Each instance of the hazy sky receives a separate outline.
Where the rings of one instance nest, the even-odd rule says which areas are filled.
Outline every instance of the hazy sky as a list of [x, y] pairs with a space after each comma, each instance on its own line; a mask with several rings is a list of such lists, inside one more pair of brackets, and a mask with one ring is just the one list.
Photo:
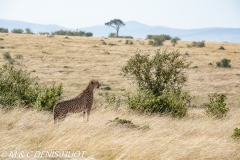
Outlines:
[[124, 22], [134, 20], [149, 25], [154, 26], [158, 25], [176, 28], [190, 29], [195, 28], [218, 27], [240, 28], [240, 0], [0, 0], [0, 19], [16, 20], [44, 24], [57, 24], [66, 27], [75, 29], [77, 28], [98, 25], [102, 25], [106, 22], [112, 19], [122, 19]]

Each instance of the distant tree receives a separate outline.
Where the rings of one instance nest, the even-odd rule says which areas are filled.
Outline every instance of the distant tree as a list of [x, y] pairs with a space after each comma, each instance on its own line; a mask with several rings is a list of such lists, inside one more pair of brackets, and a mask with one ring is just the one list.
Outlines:
[[49, 32], [39, 32], [40, 35], [49, 35]]
[[170, 35], [162, 34], [160, 35], [147, 35], [147, 38], [145, 39], [153, 39], [157, 37], [161, 37], [161, 39], [170, 40], [171, 40], [171, 36]]
[[33, 34], [33, 33], [30, 28], [26, 28], [25, 31], [26, 34]]
[[85, 35], [87, 37], [92, 37], [94, 35], [90, 32], [86, 32]]
[[22, 29], [15, 29], [11, 30], [12, 33], [16, 33], [21, 34], [24, 32]]
[[125, 24], [122, 20], [118, 19], [114, 19], [109, 22], [106, 22], [105, 24], [106, 26], [110, 26], [116, 29], [116, 37], [118, 37], [119, 29], [123, 26], [125, 26]]
[[177, 43], [179, 39], [180, 41], [180, 38], [176, 37], [175, 37], [171, 39], [171, 42], [174, 47]]
[[8, 29], [6, 28], [0, 28], [0, 33], [8, 33]]

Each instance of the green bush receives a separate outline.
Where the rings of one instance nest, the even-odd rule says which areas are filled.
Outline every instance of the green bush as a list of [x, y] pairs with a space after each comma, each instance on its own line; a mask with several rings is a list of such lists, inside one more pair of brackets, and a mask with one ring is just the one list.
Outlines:
[[119, 36], [115, 38], [122, 38], [133, 39], [133, 37], [131, 36]]
[[33, 33], [30, 28], [26, 28], [25, 31], [26, 34], [33, 34]]
[[157, 49], [155, 55], [151, 56], [147, 54], [141, 54], [141, 50], [137, 50], [135, 55], [128, 60], [126, 65], [122, 67], [122, 71], [125, 76], [130, 75], [136, 83], [140, 89], [150, 90], [154, 95], [158, 96], [162, 94], [163, 90], [168, 89], [181, 89], [184, 84], [187, 80], [187, 76], [186, 76], [184, 71], [189, 67], [190, 63], [187, 63], [185, 57], [181, 56], [179, 51], [173, 51], [169, 52], [165, 50], [163, 51]]
[[151, 38], [153, 40], [150, 40], [148, 44], [154, 46], [159, 46], [163, 45], [163, 43], [165, 40], [165, 38], [161, 36], [158, 36]]
[[52, 111], [54, 106], [60, 101], [62, 93], [63, 93], [62, 84], [58, 85], [60, 86], [53, 86], [55, 85], [48, 87], [43, 87], [38, 94], [35, 104], [34, 104], [37, 109], [40, 110], [45, 110]]
[[187, 47], [197, 47], [202, 48], [200, 47], [205, 47], [205, 41], [197, 42], [193, 41], [190, 46], [188, 43]]
[[219, 50], [224, 50], [226, 49], [222, 46], [220, 46]]
[[110, 33], [108, 37], [112, 38], [115, 37], [116, 37], [116, 33]]
[[104, 41], [102, 41], [102, 45], [106, 45], [108, 44]]
[[231, 136], [234, 138], [239, 139], [240, 137], [240, 129], [239, 128], [235, 128], [234, 131], [233, 135]]
[[21, 29], [14, 29], [10, 31], [13, 33], [22, 34], [24, 31]]
[[48, 87], [40, 86], [37, 81], [37, 79], [35, 76], [34, 78], [30, 77], [30, 73], [25, 70], [23, 66], [18, 65], [18, 63], [15, 64], [7, 63], [0, 68], [0, 104], [5, 108], [14, 108], [16, 104], [27, 105], [32, 107], [36, 105], [37, 105], [38, 110], [39, 109], [47, 110], [52, 109], [53, 105], [59, 101], [61, 97], [62, 91], [62, 85], [57, 86], [59, 87], [52, 86]]
[[160, 35], [147, 35], [147, 38], [145, 39], [153, 39], [157, 37], [160, 37], [164, 39], [165, 40], [171, 40], [171, 36], [170, 35], [162, 34]]
[[136, 111], [142, 113], [165, 113], [169, 114], [173, 117], [182, 117], [186, 116], [187, 112], [187, 108], [190, 107], [191, 97], [188, 93], [173, 89], [173, 90], [166, 91], [165, 90], [161, 96], [156, 96], [154, 95], [150, 92], [146, 90], [138, 90], [137, 93], [133, 93], [127, 92], [125, 96], [127, 97], [127, 99], [126, 103], [131, 110]]
[[226, 100], [226, 95], [224, 94], [212, 93], [214, 94], [210, 94], [208, 95], [209, 101], [209, 103], [207, 103], [203, 104], [204, 108], [204, 113], [208, 115], [209, 116], [218, 117], [216, 118], [221, 118], [225, 116], [229, 109], [227, 108], [226, 107], [225, 98]]
[[25, 70], [18, 68], [13, 65], [9, 63], [4, 65], [0, 69], [0, 91], [1, 89], [0, 96], [0, 104], [1, 104], [5, 107], [12, 107], [16, 104], [20, 102], [26, 105], [31, 104], [36, 99], [37, 95], [38, 85], [36, 82], [36, 78], [31, 78], [29, 73]]
[[0, 28], [0, 33], [8, 33], [8, 29], [6, 28]]
[[216, 62], [217, 67], [227, 68], [231, 68], [230, 62], [232, 61], [229, 59], [223, 58], [225, 59], [220, 60], [222, 61]]
[[[51, 34], [56, 35], [61, 35], [76, 36], [83, 36], [90, 37], [94, 35], [90, 32], [80, 31], [82, 30], [78, 31], [80, 30], [73, 31], [69, 30], [59, 30], [54, 32]], [[45, 34], [49, 35], [49, 33], [47, 32], [41, 32], [38, 34]]]
[[146, 54], [140, 54], [138, 50], [135, 55], [130, 59], [124, 67], [122, 67], [122, 71], [126, 77], [126, 75], [130, 75], [138, 86], [137, 92], [133, 93], [127, 92], [126, 97], [127, 98], [126, 102], [129, 108], [135, 111], [143, 112], [158, 113], [169, 113], [175, 117], [181, 117], [185, 116], [187, 112], [187, 108], [190, 104], [191, 96], [187, 93], [181, 91], [182, 87], [187, 80], [187, 76], [185, 75], [184, 70], [189, 67], [190, 63], [186, 63], [185, 57], [181, 57], [179, 51], [174, 51], [170, 52], [157, 50], [155, 55], [151, 57]]
[[86, 32], [85, 35], [87, 37], [92, 37], [93, 35], [94, 34], [90, 32]]
[[175, 37], [171, 39], [171, 42], [174, 47], [180, 39], [181, 38]]

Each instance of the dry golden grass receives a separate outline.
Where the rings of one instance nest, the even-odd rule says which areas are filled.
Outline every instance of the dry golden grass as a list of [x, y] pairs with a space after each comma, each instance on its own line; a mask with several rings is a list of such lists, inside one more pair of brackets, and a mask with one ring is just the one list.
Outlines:
[[[206, 47], [202, 48], [187, 48], [187, 44], [192, 42], [181, 42], [174, 48], [168, 40], [161, 48], [171, 51], [177, 49], [184, 55], [188, 53], [187, 59], [193, 63], [187, 71], [189, 78], [184, 90], [188, 91], [195, 96], [193, 103], [198, 106], [207, 101], [207, 93], [218, 92], [227, 93], [227, 106], [230, 110], [224, 119], [214, 119], [206, 117], [203, 113], [203, 109], [199, 108], [194, 108], [190, 109], [187, 117], [180, 119], [175, 119], [168, 116], [130, 114], [123, 112], [104, 109], [106, 105], [98, 93], [103, 91], [96, 91], [95, 96], [95, 108], [91, 114], [89, 122], [84, 123], [78, 114], [67, 117], [65, 121], [56, 125], [53, 124], [53, 115], [48, 112], [39, 112], [32, 110], [17, 109], [7, 112], [0, 110], [0, 151], [23, 150], [27, 151], [48, 150], [61, 150], [86, 151], [85, 157], [99, 159], [204, 159], [240, 159], [240, 142], [231, 138], [234, 128], [240, 127], [240, 45], [227, 43], [210, 43], [206, 42]], [[46, 36], [32, 35], [0, 34], [0, 38], [5, 39], [0, 41], [0, 47], [4, 47], [0, 52], [0, 64], [6, 63], [1, 56], [4, 52], [9, 52], [12, 56], [20, 54], [24, 57], [22, 61], [25, 65], [27, 70], [32, 71], [32, 76], [38, 76], [40, 82], [49, 85], [53, 83], [63, 83], [64, 95], [64, 99], [72, 98], [84, 89], [90, 79], [95, 79], [108, 85], [113, 89], [109, 92], [117, 93], [121, 93], [120, 88], [132, 89], [133, 87], [128, 84], [132, 81], [120, 75], [120, 69], [133, 54], [137, 48], [147, 53], [153, 54], [158, 47], [152, 47], [148, 45], [146, 40], [133, 40], [134, 45], [126, 45], [124, 39], [89, 38], [79, 37], [70, 37], [66, 39], [62, 36], [57, 36], [50, 38]], [[112, 120], [117, 117], [130, 120], [135, 124], [142, 125], [149, 125], [150, 129], [145, 130], [130, 128], [108, 124], [109, 120]], [[215, 63], [224, 58], [231, 59], [232, 69], [217, 68]], [[117, 46], [102, 45], [102, 39], [108, 44], [113, 42]], [[219, 46], [224, 46], [225, 50], [218, 50]], [[214, 64], [211, 66], [207, 65], [210, 63]], [[198, 66], [198, 68], [191, 68], [194, 66]], [[144, 41], [144, 45], [140, 44]]]

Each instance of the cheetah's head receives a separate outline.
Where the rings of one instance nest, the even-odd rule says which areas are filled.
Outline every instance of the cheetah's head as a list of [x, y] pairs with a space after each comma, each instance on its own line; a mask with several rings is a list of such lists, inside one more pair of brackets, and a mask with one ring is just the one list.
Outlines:
[[95, 89], [95, 88], [99, 88], [101, 86], [99, 82], [95, 80], [91, 80], [90, 83], [91, 86]]

